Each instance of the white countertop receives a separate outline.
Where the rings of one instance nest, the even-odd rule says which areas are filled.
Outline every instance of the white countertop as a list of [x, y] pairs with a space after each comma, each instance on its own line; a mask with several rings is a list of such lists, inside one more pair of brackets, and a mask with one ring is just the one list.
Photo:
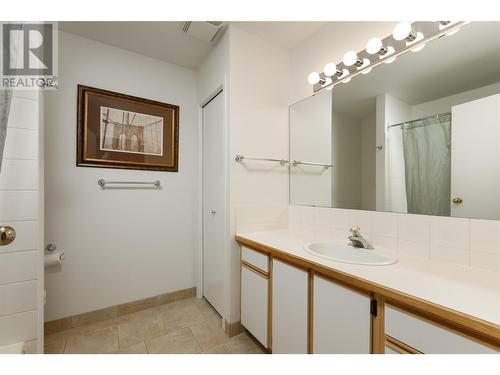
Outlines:
[[277, 230], [248, 233], [237, 233], [238, 236], [258, 243], [322, 265], [335, 270], [346, 273], [369, 282], [380, 285], [483, 320], [500, 326], [500, 273], [489, 271], [485, 271], [448, 263], [414, 257], [404, 254], [397, 254], [398, 262], [392, 265], [378, 266], [372, 266], [343, 263], [322, 258], [306, 252], [303, 247], [309, 241], [295, 237], [287, 230]]

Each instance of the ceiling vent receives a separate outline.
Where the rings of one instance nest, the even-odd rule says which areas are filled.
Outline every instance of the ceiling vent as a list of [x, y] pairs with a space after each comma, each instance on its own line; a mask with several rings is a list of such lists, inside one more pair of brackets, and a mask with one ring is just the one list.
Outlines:
[[188, 21], [183, 23], [182, 30], [184, 32], [188, 35], [200, 40], [207, 42], [213, 42], [220, 33], [224, 27], [224, 23], [220, 21]]

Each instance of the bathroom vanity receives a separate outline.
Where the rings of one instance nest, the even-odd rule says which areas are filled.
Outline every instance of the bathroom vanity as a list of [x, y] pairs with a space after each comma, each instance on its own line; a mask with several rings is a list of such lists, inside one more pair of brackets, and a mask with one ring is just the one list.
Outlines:
[[498, 274], [467, 271], [454, 265], [402, 257], [394, 264], [382, 266], [351, 264], [329, 260], [305, 251], [305, 241], [294, 236], [287, 230], [238, 234], [235, 239], [241, 245], [241, 323], [258, 341], [272, 353], [326, 353], [335, 354], [358, 353], [362, 354], [457, 353], [500, 353], [500, 304], [498, 292]]

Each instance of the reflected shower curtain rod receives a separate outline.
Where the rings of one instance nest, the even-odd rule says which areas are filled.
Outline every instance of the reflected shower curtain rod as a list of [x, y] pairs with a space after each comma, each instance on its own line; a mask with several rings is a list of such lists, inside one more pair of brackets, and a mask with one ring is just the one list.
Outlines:
[[447, 112], [439, 114], [427, 116], [422, 118], [412, 120], [403, 122], [397, 124], [391, 125], [387, 127], [388, 129], [393, 127], [405, 125], [403, 124], [410, 124], [417, 121], [421, 121], [431, 119], [438, 119], [442, 117], [450, 116], [451, 114], [451, 112]]

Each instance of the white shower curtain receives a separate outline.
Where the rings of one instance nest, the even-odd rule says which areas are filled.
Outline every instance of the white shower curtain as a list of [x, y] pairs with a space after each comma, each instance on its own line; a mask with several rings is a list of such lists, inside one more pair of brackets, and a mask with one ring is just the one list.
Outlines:
[[451, 160], [451, 115], [450, 113], [408, 122], [402, 125], [405, 172], [405, 179], [408, 213], [429, 215], [450, 216]]

